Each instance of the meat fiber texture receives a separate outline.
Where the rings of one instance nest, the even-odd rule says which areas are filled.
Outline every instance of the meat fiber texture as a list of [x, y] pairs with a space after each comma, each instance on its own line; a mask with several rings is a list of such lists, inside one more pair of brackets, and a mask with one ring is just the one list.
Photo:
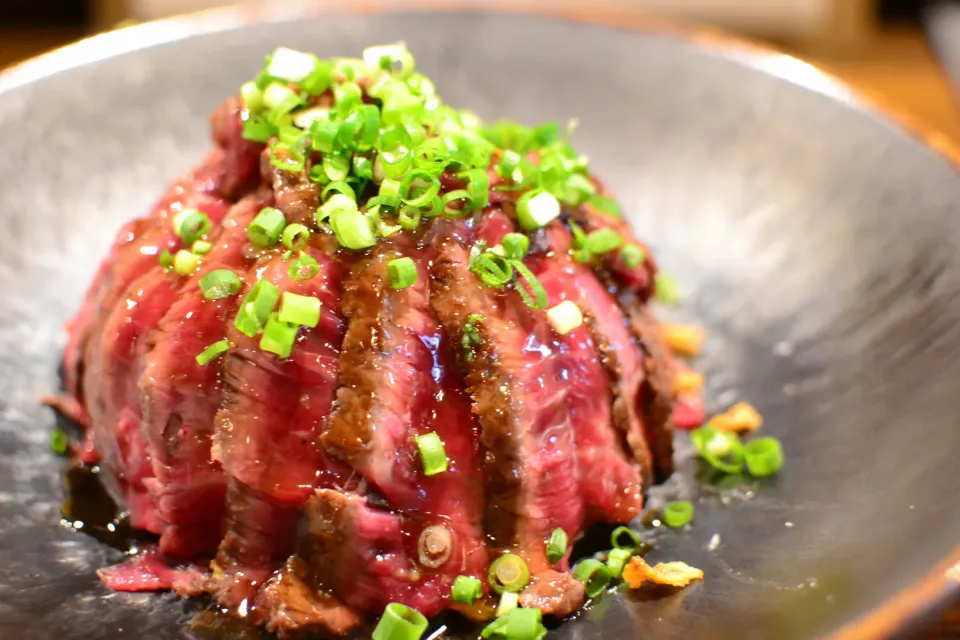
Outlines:
[[[611, 255], [593, 268], [570, 258], [570, 221], [588, 231], [610, 226], [635, 243], [626, 222], [585, 207], [564, 210], [560, 218], [532, 235], [526, 263], [547, 290], [549, 306], [571, 299], [582, 310], [586, 322], [563, 336], [553, 331], [544, 311], [530, 310], [513, 288], [490, 289], [470, 271], [470, 248], [479, 240], [491, 247], [517, 228], [514, 204], [502, 191], [491, 191], [490, 205], [470, 219], [432, 219], [415, 231], [392, 235], [365, 252], [339, 249], [333, 237], [315, 233], [305, 251], [318, 262], [318, 274], [309, 280], [292, 280], [281, 248], [257, 249], [247, 239], [246, 227], [263, 206], [279, 207], [290, 221], [311, 224], [320, 193], [305, 175], [285, 174], [263, 160], [264, 146], [241, 138], [241, 106], [230, 99], [212, 117], [214, 149], [197, 168], [178, 179], [147, 215], [124, 226], [70, 326], [65, 360], [66, 382], [76, 414], [89, 431], [85, 460], [97, 459], [114, 497], [128, 510], [132, 525], [158, 535], [158, 549], [100, 575], [108, 585], [120, 590], [176, 589], [184, 595], [208, 592], [224, 606], [281, 633], [307, 629], [345, 634], [391, 602], [407, 603], [429, 617], [451, 607], [477, 620], [491, 617], [495, 596], [489, 592], [472, 607], [452, 602], [451, 583], [461, 574], [485, 579], [490, 561], [507, 551], [525, 558], [532, 575], [520, 601], [556, 615], [569, 615], [584, 601], [584, 588], [570, 574], [569, 555], [551, 563], [544, 544], [558, 527], [573, 541], [594, 522], [627, 523], [641, 512], [644, 487], [672, 471], [671, 363], [647, 306], [656, 266], [650, 258], [632, 269]], [[233, 327], [242, 294], [265, 277], [281, 290], [320, 298], [323, 313], [316, 328], [301, 328], [291, 356], [282, 360]], [[183, 248], [171, 220], [183, 208], [201, 209], [212, 220], [211, 249], [193, 276], [179, 276], [159, 266], [158, 254]], [[215, 269], [232, 269], [245, 283], [241, 295], [207, 301], [198, 286], [201, 275]], [[441, 436], [449, 462], [446, 473], [425, 477], [414, 438], [430, 431]], [[415, 257], [419, 276], [416, 285], [398, 291], [387, 285], [387, 262], [400, 255]], [[220, 359], [201, 367], [194, 357], [206, 347], [225, 338], [232, 348]], [[482, 342], [467, 356], [462, 347], [464, 327], [474, 313], [484, 318], [476, 327]], [[460, 188], [451, 175], [444, 187]]]

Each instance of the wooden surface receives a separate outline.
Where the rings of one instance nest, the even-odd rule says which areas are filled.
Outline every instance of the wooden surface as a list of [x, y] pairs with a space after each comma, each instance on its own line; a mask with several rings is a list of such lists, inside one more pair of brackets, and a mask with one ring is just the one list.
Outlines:
[[[800, 53], [803, 57], [835, 73], [857, 87], [862, 88], [921, 123], [941, 132], [960, 145], [960, 104], [952, 94], [945, 76], [920, 34], [907, 28], [878, 33], [873, 43], [855, 53], [834, 54], [813, 50]], [[81, 34], [68, 31], [0, 32], [0, 68], [75, 39]], [[921, 632], [910, 637], [919, 640], [960, 639], [960, 606], [957, 606]]]

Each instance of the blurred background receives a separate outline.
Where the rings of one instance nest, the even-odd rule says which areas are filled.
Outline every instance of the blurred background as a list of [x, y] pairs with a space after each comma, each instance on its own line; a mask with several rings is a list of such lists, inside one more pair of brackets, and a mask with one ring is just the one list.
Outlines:
[[[604, 0], [608, 3], [633, 5], [657, 13], [715, 25], [755, 38], [763, 39], [834, 71], [855, 85], [880, 95], [888, 102], [960, 142], [960, 113], [944, 64], [955, 58], [956, 69], [960, 69], [960, 0]], [[131, 22], [142, 21], [229, 4], [224, 0], [0, 0], [0, 68], [84, 36]], [[281, 0], [250, 0], [262, 4]], [[960, 90], [960, 70], [955, 85]]]

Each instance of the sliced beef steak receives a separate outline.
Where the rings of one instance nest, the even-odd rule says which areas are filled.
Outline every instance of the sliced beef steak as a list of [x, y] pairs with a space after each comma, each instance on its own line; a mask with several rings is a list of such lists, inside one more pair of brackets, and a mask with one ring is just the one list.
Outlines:
[[[675, 366], [646, 304], [655, 287], [656, 265], [621, 218], [599, 208], [584, 164], [554, 127], [478, 129], [474, 117], [435, 102], [429, 80], [382, 63], [377, 84], [351, 59], [318, 66], [299, 85], [265, 72], [243, 95], [226, 101], [210, 117], [215, 147], [196, 168], [177, 179], [147, 215], [123, 227], [70, 326], [63, 364], [68, 395], [52, 401], [88, 428], [81, 459], [100, 463], [105, 481], [136, 527], [159, 535], [157, 546], [99, 575], [115, 590], [173, 589], [185, 596], [206, 592], [221, 606], [287, 638], [310, 632], [348, 634], [395, 601], [432, 616], [452, 608], [477, 621], [493, 618], [498, 598], [487, 582], [491, 563], [506, 552], [520, 555], [531, 572], [518, 597], [521, 605], [559, 616], [572, 615], [585, 599], [585, 586], [571, 575], [571, 546], [593, 522], [628, 523], [641, 513], [644, 487], [671, 472]], [[586, 257], [573, 246], [574, 222], [587, 233], [608, 228], [647, 253], [639, 265], [626, 265], [617, 250]], [[201, 244], [174, 227], [185, 209], [200, 209], [212, 223]], [[452, 588], [458, 575], [478, 578], [483, 591], [472, 603], [452, 601]], [[564, 329], [551, 324], [550, 308], [572, 302], [583, 315], [583, 323]], [[446, 468], [428, 475], [421, 446], [429, 438], [439, 438]], [[222, 269], [241, 290], [213, 296], [204, 277]], [[547, 542], [559, 528], [570, 540], [565, 554], [547, 554]], [[193, 268], [161, 266], [166, 251], [195, 259]], [[397, 259], [410, 259], [412, 282], [397, 282]], [[278, 68], [315, 61], [286, 51]], [[197, 357], [213, 344], [223, 350], [208, 362]], [[278, 294], [249, 301], [254, 289]], [[256, 311], [255, 327], [236, 320]]]
[[475, 328], [482, 340], [470, 358], [465, 358], [467, 388], [480, 422], [482, 444], [486, 452], [483, 467], [487, 501], [485, 527], [495, 549], [512, 550], [524, 557], [534, 575], [552, 569], [545, 553], [545, 542], [556, 527], [572, 533], [580, 530], [583, 519], [583, 503], [574, 446], [574, 434], [566, 404], [566, 383], [562, 378], [563, 350], [543, 318], [531, 315], [515, 292], [499, 293], [482, 285], [470, 270], [468, 251], [452, 232], [439, 237], [431, 277], [432, 304], [449, 337], [459, 344], [472, 315], [483, 317]]

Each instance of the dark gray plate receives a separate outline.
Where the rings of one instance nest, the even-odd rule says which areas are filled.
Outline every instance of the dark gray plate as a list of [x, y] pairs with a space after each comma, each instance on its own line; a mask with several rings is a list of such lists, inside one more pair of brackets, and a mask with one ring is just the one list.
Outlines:
[[[706, 571], [706, 581], [676, 595], [645, 599], [613, 597], [553, 634], [555, 638], [804, 637], [836, 633], [852, 639], [887, 634], [944, 597], [957, 580], [945, 571], [960, 537], [957, 407], [960, 403], [960, 184], [956, 165], [829, 78], [790, 57], [659, 31], [609, 28], [543, 17], [470, 13], [299, 16], [292, 9], [269, 24], [253, 24], [240, 10], [142, 27], [94, 39], [0, 75], [0, 565], [0, 638], [193, 638], [184, 625], [195, 610], [169, 595], [111, 595], [97, 581], [93, 571], [121, 554], [59, 526], [61, 462], [46, 451], [54, 415], [39, 405], [39, 396], [56, 388], [61, 329], [120, 223], [143, 211], [170, 178], [199, 159], [207, 146], [207, 112], [259, 67], [264, 53], [281, 43], [329, 55], [356, 54], [367, 44], [406, 39], [450, 103], [472, 107], [486, 117], [508, 116], [530, 122], [578, 117], [580, 146], [621, 199], [643, 237], [650, 238], [663, 265], [684, 283], [687, 303], [678, 316], [703, 322], [711, 334], [701, 365], [708, 377], [711, 409], [745, 398], [760, 407], [770, 433], [783, 439], [789, 462], [779, 478], [740, 491], [702, 497], [693, 529], [662, 534], [653, 559], [684, 559]], [[628, 23], [630, 15], [597, 11], [590, 16]], [[705, 548], [716, 533], [722, 542], [712, 553]]]

